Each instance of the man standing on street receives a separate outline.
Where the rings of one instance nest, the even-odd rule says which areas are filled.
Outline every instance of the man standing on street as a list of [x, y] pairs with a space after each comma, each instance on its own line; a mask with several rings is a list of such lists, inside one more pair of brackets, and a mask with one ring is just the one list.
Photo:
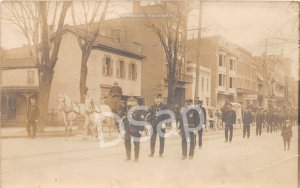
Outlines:
[[27, 125], [27, 132], [28, 138], [30, 138], [34, 139], [36, 136], [37, 123], [39, 118], [39, 114], [40, 112], [37, 104], [36, 103], [36, 99], [33, 97], [30, 98], [30, 103], [28, 107], [27, 116], [27, 121], [26, 119]]
[[151, 116], [150, 118], [150, 122], [152, 126], [153, 131], [152, 132], [150, 143], [150, 149], [151, 151], [149, 155], [151, 157], [153, 157], [155, 152], [155, 148], [156, 140], [158, 132], [158, 129], [161, 129], [161, 134], [159, 134], [160, 145], [159, 152], [159, 157], [163, 157], [162, 156], [164, 152], [164, 146], [165, 140], [164, 136], [166, 125], [164, 124], [160, 127], [158, 127], [158, 124], [163, 120], [167, 119], [166, 115], [157, 115], [157, 113], [168, 108], [167, 107], [166, 105], [162, 103], [162, 95], [160, 94], [156, 94], [155, 99], [155, 103], [152, 107], [151, 105], [150, 112]]
[[[182, 140], [182, 160], [185, 160], [187, 157], [187, 142], [188, 138], [190, 143], [189, 152], [189, 159], [192, 159], [194, 155], [195, 141], [195, 136], [197, 132], [196, 130], [192, 131], [188, 130], [189, 129], [197, 129], [200, 125], [200, 115], [196, 109], [192, 108], [191, 109], [187, 109], [186, 114], [187, 121], [187, 125], [185, 125], [183, 121], [181, 121], [180, 126], [180, 132]], [[192, 107], [192, 103], [193, 101], [192, 99], [188, 99], [187, 101], [186, 99], [186, 108]], [[187, 129], [188, 131], [184, 130]]]
[[265, 119], [265, 118], [264, 114], [263, 109], [260, 109], [258, 112], [257, 116], [256, 117], [256, 135], [262, 136], [261, 135], [262, 129], [262, 125]]
[[198, 132], [198, 144], [200, 150], [202, 147], [202, 142], [203, 128], [205, 127], [206, 119], [206, 111], [204, 107], [202, 106], [203, 102], [202, 100], [198, 99], [195, 101], [195, 105], [199, 107], [201, 108], [199, 109], [201, 109], [204, 116], [204, 124], [200, 130]]
[[[125, 144], [126, 154], [127, 158], [126, 159], [127, 161], [131, 160], [131, 140], [133, 136], [134, 138], [133, 142], [134, 146], [134, 158], [135, 156], [134, 162], [137, 162], [139, 158], [140, 143], [140, 139], [143, 131], [144, 131], [144, 126], [136, 125], [132, 124], [128, 118], [132, 118], [132, 120], [139, 121], [145, 121], [145, 119], [147, 111], [143, 110], [134, 110], [138, 105], [142, 105], [142, 102], [143, 98], [136, 98], [132, 97], [128, 99], [128, 112], [124, 121], [125, 131]], [[130, 108], [133, 111], [129, 112]]]
[[225, 129], [225, 142], [228, 142], [228, 130], [229, 132], [229, 140], [230, 144], [232, 142], [233, 132], [233, 124], [237, 123], [236, 122], [236, 112], [232, 109], [232, 105], [230, 102], [227, 106], [227, 108], [224, 115]]
[[244, 109], [242, 114], [243, 124], [243, 138], [245, 138], [246, 134], [248, 139], [250, 136], [250, 125], [252, 121], [252, 115], [250, 111], [250, 108], [248, 107]]

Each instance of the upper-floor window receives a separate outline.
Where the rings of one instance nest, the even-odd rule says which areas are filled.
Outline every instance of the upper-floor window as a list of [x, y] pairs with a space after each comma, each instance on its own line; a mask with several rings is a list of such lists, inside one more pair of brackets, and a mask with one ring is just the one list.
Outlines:
[[225, 59], [224, 55], [220, 54], [219, 55], [219, 66], [222, 66], [220, 67], [225, 66]]
[[120, 78], [125, 78], [126, 73], [125, 62], [123, 60], [119, 60], [117, 63], [117, 77]]
[[235, 80], [233, 77], [230, 77], [229, 80], [229, 88], [234, 88], [235, 82], [234, 84]]
[[207, 88], [206, 88], [208, 93], [209, 89], [209, 79], [207, 77], [206, 82], [206, 84]]
[[232, 59], [230, 59], [230, 70], [234, 70], [234, 60]]
[[137, 78], [137, 67], [135, 63], [130, 63], [128, 66], [128, 79], [132, 80], [136, 80]]
[[27, 73], [27, 84], [29, 85], [33, 85], [34, 83], [34, 81], [35, 71], [31, 70], [30, 69]]
[[113, 62], [111, 58], [109, 57], [105, 57], [103, 58], [102, 67], [102, 74], [105, 76], [112, 76], [113, 74]]
[[225, 75], [221, 74], [219, 74], [219, 79], [218, 86], [222, 86], [225, 87]]

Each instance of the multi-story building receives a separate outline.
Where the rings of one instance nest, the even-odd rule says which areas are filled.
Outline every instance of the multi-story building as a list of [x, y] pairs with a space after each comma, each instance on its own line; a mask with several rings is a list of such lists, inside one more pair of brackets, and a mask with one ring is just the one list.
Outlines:
[[5, 50], [1, 49], [0, 59], [1, 71], [0, 69], [1, 81], [1, 121], [2, 125], [8, 125], [21, 123], [25, 123], [29, 97], [33, 95], [37, 96], [38, 92], [39, 80], [37, 66], [32, 60], [28, 52], [28, 47], [22, 47], [14, 49], [10, 50]]
[[[232, 101], [236, 101], [237, 98], [236, 85], [237, 70], [238, 52], [237, 48], [238, 46], [225, 40], [225, 39], [219, 36], [213, 36], [211, 37], [206, 37], [201, 39], [199, 53], [199, 57], [200, 65], [208, 68], [211, 72], [210, 90], [211, 96], [210, 105], [217, 107], [224, 104], [226, 100]], [[187, 46], [191, 49], [195, 49], [187, 51], [187, 57], [196, 57], [196, 46], [197, 40], [189, 40]]]
[[[111, 38], [99, 35], [93, 45], [93, 49], [87, 63], [88, 69], [86, 84], [88, 90], [88, 94], [101, 103], [109, 94], [110, 89], [116, 80], [123, 89], [123, 94], [129, 96], [141, 96], [141, 81], [142, 77], [141, 73], [143, 64], [144, 55], [140, 52], [138, 47], [130, 44], [131, 43], [123, 44]], [[84, 36], [84, 32], [77, 28], [66, 26], [62, 39], [58, 61], [54, 69], [55, 73], [52, 83], [49, 104], [49, 108], [57, 108], [56, 100], [60, 93], [66, 93], [73, 101], [80, 102], [79, 85], [81, 61], [81, 51], [77, 41], [77, 36]]]
[[273, 107], [288, 106], [289, 104], [289, 80], [291, 79], [291, 75], [290, 60], [279, 55], [266, 55], [268, 56], [256, 57], [257, 65], [257, 69], [260, 75], [261, 81], [258, 82], [258, 88], [259, 98], [262, 102], [262, 107], [267, 108]]
[[251, 53], [245, 49], [241, 47], [238, 47], [238, 52], [237, 69], [236, 73], [237, 73], [236, 83], [237, 93], [237, 102], [246, 106], [250, 105], [257, 106], [257, 77], [256, 62], [253, 57]]
[[[146, 12], [162, 13], [157, 4], [150, 5], [137, 1], [133, 1], [133, 10], [131, 15], [109, 20], [106, 20], [101, 29], [100, 34], [114, 38], [121, 43], [125, 43], [128, 41], [134, 42], [131, 44], [140, 47], [140, 52], [146, 56], [146, 60], [143, 64], [142, 71], [142, 89], [141, 93], [145, 100], [146, 105], [150, 105], [154, 103], [154, 99], [155, 93], [162, 93], [165, 103], [167, 100], [168, 93], [167, 84], [167, 73], [168, 65], [165, 52], [159, 38], [150, 27], [145, 26], [144, 18], [135, 17], [136, 14], [143, 13], [146, 8]], [[185, 62], [184, 43], [186, 39], [185, 29], [186, 31], [187, 18], [182, 18], [183, 20], [179, 28], [179, 43], [178, 58], [181, 63], [181, 68], [179, 72], [175, 93], [175, 103], [180, 106], [184, 105], [186, 96], [185, 96], [187, 87], [192, 83], [192, 76], [185, 73]], [[162, 20], [164, 18], [155, 18], [158, 20]], [[177, 2], [169, 2], [173, 4]]]
[[200, 86], [196, 87], [196, 60], [194, 56], [189, 56], [189, 53], [187, 53], [186, 58], [186, 74], [190, 75], [193, 79], [192, 84], [187, 87], [186, 92], [186, 98], [195, 99], [195, 91], [198, 87], [198, 98], [204, 101], [203, 105], [206, 106], [210, 106], [211, 104], [211, 71], [208, 67], [200, 66], [199, 69], [199, 85]]
[[[96, 101], [103, 102], [104, 98], [108, 97], [110, 89], [116, 80], [122, 86], [124, 95], [131, 96], [141, 96], [141, 84], [142, 74], [141, 74], [144, 55], [142, 55], [138, 46], [128, 43], [124, 44], [111, 38], [99, 35], [95, 42], [89, 59], [87, 63], [88, 68], [88, 72], [86, 84], [88, 89], [88, 94], [92, 96]], [[26, 108], [28, 105], [28, 98], [34, 94], [38, 96], [39, 80], [37, 66], [33, 62], [28, 53], [28, 47], [21, 49], [9, 49], [1, 59], [1, 74], [2, 78], [1, 91], [1, 104], [2, 119], [19, 121], [24, 123], [26, 119]], [[50, 96], [48, 106], [48, 113], [57, 114], [57, 99], [60, 93], [66, 94], [75, 102], [80, 102], [79, 82], [80, 78], [81, 56], [81, 51], [76, 38], [84, 33], [79, 30], [69, 26], [66, 26], [63, 34], [58, 60], [54, 69], [54, 74], [52, 82]], [[56, 117], [58, 121], [63, 120], [59, 112]]]

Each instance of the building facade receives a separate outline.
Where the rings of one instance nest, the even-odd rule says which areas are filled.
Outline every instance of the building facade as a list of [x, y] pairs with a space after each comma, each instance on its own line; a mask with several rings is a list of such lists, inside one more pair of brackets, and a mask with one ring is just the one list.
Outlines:
[[[199, 61], [200, 66], [206, 67], [210, 72], [211, 76], [210, 77], [210, 96], [209, 105], [216, 107], [218, 107], [224, 104], [226, 100], [232, 101], [236, 101], [237, 97], [236, 86], [236, 79], [237, 75], [236, 71], [238, 56], [237, 45], [229, 42], [219, 36], [213, 36], [211, 37], [206, 37], [201, 39], [199, 53]], [[189, 40], [187, 45], [189, 49], [187, 52], [187, 57], [193, 57], [194, 60], [196, 60], [197, 54], [196, 48], [197, 44], [197, 40]], [[201, 80], [199, 83], [201, 84]]]
[[26, 121], [27, 108], [29, 103], [29, 98], [32, 96], [38, 97], [38, 92], [39, 80], [37, 67], [30, 57], [28, 52], [29, 52], [27, 47], [23, 47], [10, 50], [5, 50], [1, 49], [1, 68], [0, 72], [1, 78], [1, 125], [14, 125], [18, 124], [23, 125]]
[[[138, 48], [130, 47], [120, 43], [120, 42], [108, 37], [98, 36], [96, 42], [93, 46], [93, 49], [87, 63], [88, 68], [88, 72], [86, 84], [88, 89], [88, 95], [92, 96], [97, 101], [103, 103], [104, 99], [108, 97], [110, 89], [116, 80], [123, 89], [123, 95], [132, 96], [141, 96], [141, 81], [142, 77], [141, 73], [144, 56], [140, 53]], [[49, 103], [49, 109], [56, 109], [57, 105], [56, 100], [60, 93], [67, 94], [70, 98], [76, 102], [80, 102], [79, 87], [81, 60], [81, 51], [79, 45], [78, 45], [76, 36], [81, 35], [80, 31], [67, 26], [63, 36], [57, 63], [55, 67], [55, 73], [52, 84]]]
[[[153, 31], [150, 27], [145, 26], [144, 20], [133, 16], [123, 17], [116, 19], [106, 20], [101, 29], [100, 34], [114, 38], [122, 43], [129, 41], [140, 48], [142, 54], [146, 55], [146, 59], [143, 64], [142, 71], [142, 89], [141, 93], [145, 100], [145, 105], [152, 105], [154, 102], [154, 97], [156, 93], [162, 93], [165, 102], [167, 102], [168, 91], [167, 84], [167, 71], [168, 67], [166, 55], [158, 36]], [[185, 73], [185, 62], [186, 64], [185, 55], [184, 43], [186, 39], [186, 35], [184, 31], [186, 30], [186, 18], [183, 18], [184, 20], [179, 28], [179, 44], [181, 44], [178, 51], [178, 61], [180, 62], [181, 66], [178, 77], [175, 93], [175, 103], [180, 106], [184, 106], [185, 102], [187, 88], [191, 85], [192, 79], [191, 75]], [[150, 5], [146, 3], [142, 3], [139, 1], [133, 1], [133, 14], [143, 13], [146, 8], [148, 12], [159, 13], [159, 5]]]
[[186, 74], [190, 75], [192, 78], [192, 84], [189, 85], [186, 90], [186, 98], [195, 99], [195, 91], [198, 87], [198, 95], [197, 97], [202, 100], [203, 100], [203, 105], [206, 106], [211, 106], [211, 71], [208, 67], [200, 66], [199, 69], [199, 85], [200, 86], [196, 87], [196, 60], [193, 56], [189, 56], [189, 53], [187, 53], [186, 60]]
[[238, 58], [236, 64], [236, 70], [237, 76], [236, 80], [237, 96], [237, 102], [245, 106], [252, 105], [252, 106], [257, 107], [257, 98], [258, 100], [257, 89], [258, 85], [257, 84], [257, 76], [256, 62], [251, 53], [245, 49], [241, 47], [238, 47]]

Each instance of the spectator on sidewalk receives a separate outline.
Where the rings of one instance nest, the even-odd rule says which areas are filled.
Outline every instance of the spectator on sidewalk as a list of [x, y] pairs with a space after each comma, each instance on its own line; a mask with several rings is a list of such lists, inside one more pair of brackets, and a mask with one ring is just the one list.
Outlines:
[[36, 137], [36, 133], [37, 125], [39, 117], [39, 113], [40, 113], [38, 105], [36, 103], [36, 99], [35, 97], [31, 97], [29, 101], [30, 105], [29, 103], [27, 114], [27, 121], [26, 119], [27, 126], [26, 126], [28, 138], [30, 138], [34, 139]]
[[285, 124], [282, 128], [281, 135], [283, 138], [284, 146], [284, 150], [286, 150], [286, 144], [287, 146], [289, 151], [290, 147], [290, 141], [292, 136], [293, 136], [291, 123], [290, 120], [286, 120], [285, 123]]

